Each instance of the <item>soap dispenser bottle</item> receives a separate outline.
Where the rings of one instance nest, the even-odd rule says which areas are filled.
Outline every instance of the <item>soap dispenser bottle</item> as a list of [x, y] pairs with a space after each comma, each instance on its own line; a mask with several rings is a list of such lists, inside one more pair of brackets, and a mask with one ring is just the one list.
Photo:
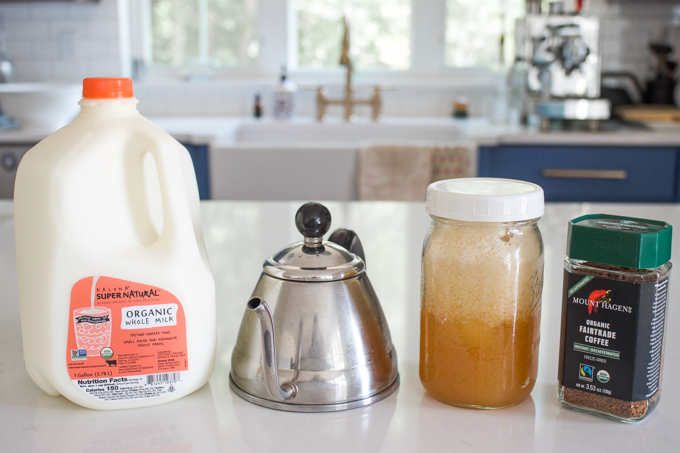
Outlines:
[[294, 116], [295, 106], [295, 94], [297, 91], [297, 85], [288, 80], [286, 67], [285, 65], [281, 67], [280, 82], [277, 87], [274, 94], [274, 98], [273, 115], [276, 120], [289, 120]]

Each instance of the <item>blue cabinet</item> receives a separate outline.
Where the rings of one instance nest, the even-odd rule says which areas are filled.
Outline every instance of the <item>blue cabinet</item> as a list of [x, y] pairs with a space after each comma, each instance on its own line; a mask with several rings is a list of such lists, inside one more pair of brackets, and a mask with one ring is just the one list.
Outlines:
[[552, 146], [510, 146], [502, 145], [497, 147], [481, 147], [479, 151], [479, 176], [518, 179], [537, 183], [544, 189], [546, 201], [607, 202], [678, 202], [680, 184], [678, 180], [678, 148], [662, 147]]
[[209, 174], [208, 149], [208, 145], [194, 145], [183, 143], [183, 144], [188, 150], [193, 162], [197, 180], [200, 200], [210, 199], [211, 197], [210, 193]]

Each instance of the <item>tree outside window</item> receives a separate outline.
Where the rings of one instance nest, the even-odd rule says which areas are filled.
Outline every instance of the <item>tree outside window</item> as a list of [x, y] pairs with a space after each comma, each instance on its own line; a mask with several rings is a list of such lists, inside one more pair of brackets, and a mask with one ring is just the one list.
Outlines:
[[[436, 61], [431, 70], [440, 72], [450, 68], [483, 68], [498, 69], [511, 63], [513, 56], [515, 19], [524, 15], [526, 0], [140, 0], [146, 3], [148, 19], [145, 23], [147, 44], [146, 59], [151, 66], [166, 67], [206, 66], [213, 68], [252, 68], [251, 74], [264, 71], [257, 68], [277, 68], [285, 62], [290, 69], [321, 70], [339, 67], [344, 15], [349, 18], [352, 56], [357, 70], [408, 71], [412, 68], [413, 38], [428, 43], [426, 61]], [[419, 12], [418, 8], [430, 8], [432, 20], [416, 22], [413, 15]], [[276, 51], [262, 54], [260, 44], [280, 43]], [[258, 27], [258, 23], [269, 23], [267, 27]], [[423, 41], [424, 34], [430, 37]]]

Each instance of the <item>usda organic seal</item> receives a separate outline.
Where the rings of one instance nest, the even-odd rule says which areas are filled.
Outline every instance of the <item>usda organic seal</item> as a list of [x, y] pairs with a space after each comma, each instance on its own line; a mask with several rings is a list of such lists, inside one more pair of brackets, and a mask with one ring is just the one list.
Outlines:
[[599, 382], [600, 381], [601, 383], [605, 383], [609, 382], [610, 378], [610, 374], [605, 370], [599, 370], [596, 376]]

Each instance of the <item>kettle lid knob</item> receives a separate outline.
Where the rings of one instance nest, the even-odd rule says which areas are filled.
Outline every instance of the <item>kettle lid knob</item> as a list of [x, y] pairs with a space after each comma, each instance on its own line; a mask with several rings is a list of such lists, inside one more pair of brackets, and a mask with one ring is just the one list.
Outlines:
[[331, 216], [330, 212], [326, 207], [319, 203], [309, 202], [300, 207], [295, 216], [295, 223], [298, 230], [305, 238], [318, 238], [316, 242], [320, 242], [321, 238], [328, 232], [331, 224]]
[[323, 242], [323, 236], [329, 231], [331, 223], [331, 215], [329, 210], [321, 204], [313, 202], [308, 202], [300, 207], [295, 215], [295, 223], [298, 230], [305, 237], [303, 241], [292, 244], [271, 256], [264, 262], [263, 273], [278, 279], [307, 282], [337, 281], [352, 278], [363, 273], [365, 268], [365, 262], [355, 254], [362, 247], [356, 234], [348, 230], [338, 231], [330, 236], [338, 242], [333, 241]]

